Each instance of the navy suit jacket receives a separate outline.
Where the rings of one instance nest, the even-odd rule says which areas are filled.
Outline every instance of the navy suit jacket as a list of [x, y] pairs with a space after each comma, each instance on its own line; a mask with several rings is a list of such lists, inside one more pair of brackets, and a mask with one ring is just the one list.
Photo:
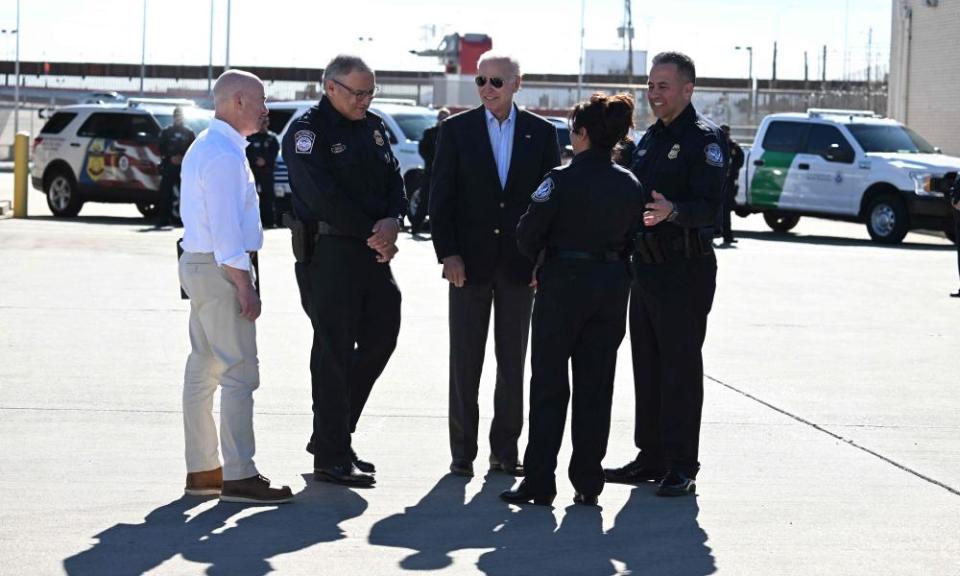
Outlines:
[[517, 111], [512, 154], [506, 184], [501, 187], [487, 129], [485, 109], [481, 106], [450, 117], [441, 123], [432, 172], [429, 209], [433, 244], [439, 260], [452, 255], [460, 255], [464, 262], [467, 284], [489, 283], [501, 266], [510, 279], [526, 285], [530, 281], [533, 263], [518, 251], [516, 231], [520, 217], [526, 212], [531, 196], [549, 171], [560, 164], [560, 153], [556, 128], [548, 121], [532, 113], [521, 110]]

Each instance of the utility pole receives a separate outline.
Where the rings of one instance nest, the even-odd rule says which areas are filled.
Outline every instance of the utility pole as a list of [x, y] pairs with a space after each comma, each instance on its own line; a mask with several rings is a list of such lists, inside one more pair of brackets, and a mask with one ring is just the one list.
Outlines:
[[584, 69], [584, 48], [585, 26], [585, 4], [586, 0], [581, 0], [581, 15], [580, 38], [579, 62], [578, 69], [577, 90], [576, 103], [582, 102], [583, 73]]
[[634, 29], [632, 25], [632, 0], [625, 0], [624, 9], [624, 20], [623, 35], [627, 50], [627, 65], [626, 78], [628, 86], [633, 85], [633, 45]]
[[142, 38], [141, 65], [139, 92], [140, 96], [144, 95], [145, 62], [146, 31], [147, 17], [147, 0], [143, 0]]
[[808, 91], [809, 76], [808, 71], [809, 73], [808, 62], [808, 51], [804, 50], [804, 89]]
[[867, 101], [868, 109], [872, 109], [871, 71], [872, 59], [872, 26], [868, 31], [867, 63], [866, 77]]
[[827, 72], [826, 74], [827, 52], [827, 45], [824, 45], [822, 52], [822, 65], [821, 69], [822, 77], [822, 89], [826, 82]]
[[771, 80], [772, 82], [771, 89], [775, 85], [777, 78], [777, 68], [778, 46], [776, 41], [774, 42], [773, 51], [772, 76]]

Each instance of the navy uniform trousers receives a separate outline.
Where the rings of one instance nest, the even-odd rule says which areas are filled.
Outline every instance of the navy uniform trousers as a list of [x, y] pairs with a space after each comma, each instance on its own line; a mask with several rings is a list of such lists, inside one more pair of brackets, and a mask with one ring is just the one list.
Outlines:
[[309, 264], [296, 264], [296, 273], [302, 304], [313, 325], [314, 337], [310, 359], [314, 421], [312, 440], [315, 469], [351, 463], [350, 440], [375, 381], [380, 376], [395, 348], [400, 326], [401, 295], [388, 264], [377, 263], [374, 252], [360, 239], [335, 236], [319, 236]]
[[688, 259], [681, 258], [658, 264], [649, 264], [635, 260], [635, 280], [632, 288], [629, 314], [636, 400], [635, 442], [640, 451], [640, 462], [647, 468], [679, 471], [695, 479], [699, 466], [698, 458], [700, 425], [703, 399], [703, 371], [702, 350], [716, 286], [717, 263], [713, 253], [703, 257]]
[[531, 491], [540, 494], [556, 494], [555, 473], [571, 391], [568, 376], [568, 367], [572, 358], [573, 400], [571, 421], [573, 452], [568, 471], [571, 482], [577, 491], [586, 495], [598, 495], [604, 487], [604, 475], [601, 463], [607, 448], [617, 352], [625, 333], [626, 311], [630, 285], [629, 265], [624, 261], [603, 262], [557, 258], [546, 262], [541, 270], [532, 319], [532, 358], [531, 399], [530, 434], [524, 458], [526, 474], [525, 480]]

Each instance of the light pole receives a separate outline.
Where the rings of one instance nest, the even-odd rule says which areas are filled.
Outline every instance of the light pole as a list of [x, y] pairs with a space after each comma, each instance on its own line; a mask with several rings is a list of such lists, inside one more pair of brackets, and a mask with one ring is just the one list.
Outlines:
[[14, 119], [14, 134], [17, 134], [19, 126], [19, 114], [20, 98], [19, 94], [20, 78], [20, 60], [19, 56], [20, 36], [20, 0], [16, 1], [16, 29], [12, 32], [15, 36], [15, 87], [14, 94], [15, 98]]
[[208, 83], [207, 88], [208, 94], [208, 98], [212, 98], [212, 84], [213, 62], [213, 45], [214, 23], [214, 0], [210, 0], [210, 26], [208, 64]]
[[752, 73], [753, 61], [753, 46], [736, 46], [735, 50], [746, 50], [748, 53], [748, 85], [750, 92], [750, 117], [752, 121], [754, 112], [755, 102], [755, 94], [753, 77]]
[[227, 0], [227, 11], [226, 34], [226, 40], [225, 63], [224, 70], [230, 70], [230, 43], [231, 21], [231, 0]]

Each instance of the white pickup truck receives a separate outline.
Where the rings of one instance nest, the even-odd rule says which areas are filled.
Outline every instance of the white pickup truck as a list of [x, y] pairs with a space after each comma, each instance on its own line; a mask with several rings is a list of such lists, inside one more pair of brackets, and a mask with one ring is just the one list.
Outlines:
[[753, 145], [747, 153], [739, 177], [739, 187], [736, 199], [738, 214], [762, 213], [767, 224], [775, 231], [786, 231], [795, 227], [801, 215], [865, 223], [870, 236], [877, 243], [898, 244], [911, 229], [943, 230], [955, 242], [951, 209], [946, 193], [949, 183], [960, 169], [960, 158], [946, 156], [909, 128], [891, 119], [882, 118], [869, 111], [812, 109], [805, 113], [779, 113], [764, 117]]

